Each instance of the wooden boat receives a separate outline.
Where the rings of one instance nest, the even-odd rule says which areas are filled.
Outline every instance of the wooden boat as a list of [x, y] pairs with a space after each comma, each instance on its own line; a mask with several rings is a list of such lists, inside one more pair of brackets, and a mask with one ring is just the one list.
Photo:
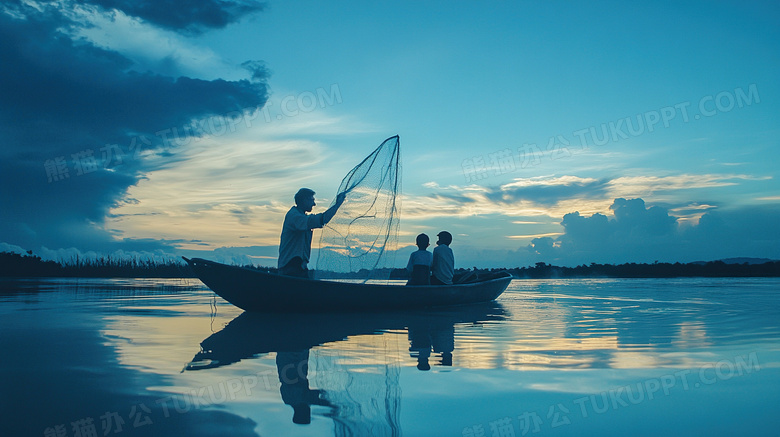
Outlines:
[[468, 304], [493, 301], [506, 289], [513, 276], [507, 272], [501, 272], [471, 282], [448, 285], [405, 286], [316, 280], [278, 275], [248, 268], [226, 265], [198, 258], [186, 259], [199, 279], [219, 296], [234, 305], [247, 311], [270, 312], [306, 312], [377, 311], [424, 308]]

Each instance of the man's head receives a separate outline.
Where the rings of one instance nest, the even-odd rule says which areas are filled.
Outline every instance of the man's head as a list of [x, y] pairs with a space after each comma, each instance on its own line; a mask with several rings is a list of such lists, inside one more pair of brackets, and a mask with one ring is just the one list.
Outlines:
[[450, 245], [452, 241], [452, 236], [449, 232], [445, 231], [441, 231], [441, 232], [437, 234], [438, 239], [437, 244], [441, 244]]
[[314, 198], [315, 192], [308, 188], [301, 188], [295, 195], [294, 197], [296, 205], [299, 209], [305, 212], [311, 212], [314, 205], [316, 205]]
[[429, 237], [424, 233], [420, 233], [416, 238], [416, 244], [420, 250], [422, 250], [426, 249], [429, 245]]

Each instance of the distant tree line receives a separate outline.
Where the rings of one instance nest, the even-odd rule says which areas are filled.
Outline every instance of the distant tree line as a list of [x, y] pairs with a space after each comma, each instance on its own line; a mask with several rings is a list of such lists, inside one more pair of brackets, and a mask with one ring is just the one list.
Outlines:
[[[484, 277], [502, 271], [507, 271], [519, 279], [580, 278], [602, 277], [625, 278], [664, 278], [687, 277], [780, 277], [780, 260], [757, 264], [746, 263], [728, 263], [721, 261], [681, 263], [627, 263], [618, 265], [593, 263], [574, 267], [561, 267], [539, 262], [533, 266], [510, 268], [491, 268], [481, 269], [474, 267], [470, 269], [458, 268], [455, 272], [455, 279], [468, 274]], [[328, 272], [319, 276], [329, 278], [363, 279], [371, 278], [404, 280], [410, 278], [407, 269], [382, 269], [374, 272], [363, 270], [348, 274]]]
[[104, 257], [92, 258], [85, 258], [75, 257], [65, 262], [45, 261], [29, 252], [25, 255], [8, 252], [0, 252], [0, 277], [134, 277], [149, 278], [153, 277], [168, 278], [195, 277], [193, 273], [185, 263], [171, 260], [163, 262], [145, 259]]
[[688, 277], [780, 277], [780, 261], [771, 261], [759, 264], [741, 263], [726, 263], [722, 261], [713, 261], [709, 262], [683, 263], [628, 263], [616, 265], [592, 263], [588, 265], [580, 265], [576, 267], [559, 267], [540, 262], [530, 267], [507, 269], [514, 276], [518, 278], [538, 279], [543, 278], [574, 278], [601, 277], [624, 278], [665, 278]]
[[[25, 255], [11, 252], [0, 252], [0, 277], [57, 277], [130, 278], [194, 278], [195, 274], [185, 261], [174, 259], [164, 261], [136, 258], [101, 257], [93, 258], [73, 257], [63, 262], [47, 261], [29, 251]], [[243, 266], [257, 270], [269, 272], [276, 272], [276, 268], [256, 266]]]
[[[618, 265], [593, 263], [574, 267], [560, 267], [540, 262], [528, 267], [480, 269], [456, 269], [456, 278], [463, 275], [486, 276], [501, 271], [507, 271], [519, 279], [571, 278], [609, 277], [616, 278], [664, 278], [687, 277], [780, 277], [780, 261], [771, 261], [763, 263], [728, 263], [721, 261], [690, 263], [627, 263]], [[191, 278], [196, 276], [186, 262], [177, 260], [157, 261], [148, 259], [103, 257], [86, 259], [77, 257], [61, 263], [43, 260], [30, 251], [26, 254], [0, 252], [0, 277], [64, 277]], [[329, 278], [360, 279], [373, 278], [408, 279], [407, 269], [382, 269], [378, 271], [363, 270], [349, 274], [342, 273], [322, 272], [319, 276]], [[277, 269], [270, 267], [244, 266], [256, 270], [275, 273]]]

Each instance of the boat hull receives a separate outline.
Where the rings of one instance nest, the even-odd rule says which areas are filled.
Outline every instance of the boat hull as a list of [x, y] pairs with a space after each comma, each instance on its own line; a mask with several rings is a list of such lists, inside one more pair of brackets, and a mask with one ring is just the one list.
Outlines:
[[468, 304], [495, 300], [506, 288], [513, 277], [508, 273], [497, 274], [494, 278], [471, 283], [435, 286], [408, 286], [356, 283], [316, 280], [284, 276], [241, 267], [231, 266], [196, 258], [187, 261], [201, 281], [222, 298], [234, 305], [247, 311], [264, 312], [323, 312], [368, 310], [377, 311], [424, 308]]

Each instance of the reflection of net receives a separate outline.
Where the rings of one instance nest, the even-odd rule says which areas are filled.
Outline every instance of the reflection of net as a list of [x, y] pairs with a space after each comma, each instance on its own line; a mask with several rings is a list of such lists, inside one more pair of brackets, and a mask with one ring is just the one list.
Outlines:
[[[351, 338], [347, 343], [341, 343], [339, 349], [312, 349], [312, 355], [315, 370], [310, 377], [312, 384], [322, 391], [322, 398], [330, 402], [333, 408], [329, 415], [334, 420], [334, 435], [338, 437], [345, 436], [359, 436], [392, 437], [401, 435], [400, 420], [401, 398], [402, 394], [400, 384], [400, 356], [402, 335], [386, 333], [381, 335], [361, 336]], [[362, 355], [365, 350], [371, 351], [367, 356]]]
[[324, 228], [321, 235], [317, 265], [317, 274], [320, 278], [326, 276], [328, 272], [347, 272], [358, 273], [361, 279], [387, 279], [394, 263], [391, 254], [395, 252], [400, 218], [400, 178], [399, 137], [395, 136], [386, 140], [374, 151], [344, 177], [337, 193], [346, 192], [346, 199], [334, 217]]

